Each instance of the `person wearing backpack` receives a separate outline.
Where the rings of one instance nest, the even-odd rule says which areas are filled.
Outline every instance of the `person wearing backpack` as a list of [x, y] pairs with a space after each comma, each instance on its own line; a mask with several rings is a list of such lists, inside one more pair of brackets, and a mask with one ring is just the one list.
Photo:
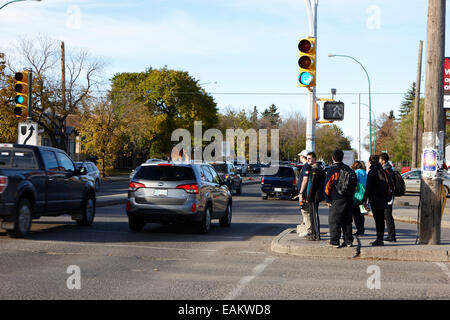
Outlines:
[[356, 188], [357, 179], [354, 171], [342, 162], [344, 154], [342, 150], [339, 149], [334, 151], [332, 156], [333, 164], [327, 172], [325, 182], [325, 200], [329, 208], [329, 222], [330, 240], [329, 245], [337, 248], [341, 247], [340, 242], [341, 232], [343, 233], [344, 242], [342, 247], [348, 246], [352, 246], [353, 239], [352, 232], [352, 198]]
[[379, 162], [379, 155], [370, 155], [369, 161], [370, 169], [367, 176], [366, 188], [363, 200], [364, 205], [367, 207], [367, 202], [369, 202], [376, 226], [376, 240], [372, 242], [372, 246], [384, 246], [384, 232], [385, 228], [384, 217], [384, 212], [392, 195], [389, 185], [386, 179], [386, 174]]
[[385, 219], [387, 232], [388, 234], [384, 241], [396, 242], [396, 237], [395, 224], [394, 219], [392, 214], [394, 198], [395, 194], [395, 180], [394, 171], [389, 161], [389, 157], [387, 153], [381, 153], [379, 161], [386, 173], [389, 180], [390, 185], [392, 192], [392, 196], [384, 212], [384, 217]]
[[365, 231], [364, 225], [365, 221], [364, 215], [361, 211], [361, 205], [363, 204], [363, 200], [366, 186], [367, 178], [367, 174], [364, 165], [361, 161], [355, 161], [351, 167], [355, 172], [357, 176], [357, 186], [354, 195], [352, 199], [352, 208], [353, 218], [355, 225], [357, 231], [353, 235], [364, 235]]

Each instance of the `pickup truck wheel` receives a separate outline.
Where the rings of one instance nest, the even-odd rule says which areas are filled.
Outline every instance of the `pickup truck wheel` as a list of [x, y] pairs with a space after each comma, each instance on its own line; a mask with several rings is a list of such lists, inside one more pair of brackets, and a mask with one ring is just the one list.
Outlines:
[[228, 202], [226, 210], [226, 212], [225, 216], [219, 219], [220, 226], [223, 227], [228, 227], [231, 225], [232, 213], [232, 206], [230, 202]]
[[210, 232], [211, 224], [211, 210], [209, 204], [205, 209], [204, 213], [203, 214], [202, 221], [200, 222], [199, 231], [202, 234], [206, 234]]
[[76, 221], [79, 226], [89, 226], [93, 223], [95, 215], [95, 202], [94, 198], [92, 194], [89, 194], [83, 202], [82, 206], [81, 213], [82, 218]]
[[268, 198], [268, 194], [262, 193], [261, 198], [262, 196], [262, 200], [267, 200]]
[[31, 216], [32, 210], [30, 203], [27, 199], [22, 199], [19, 203], [16, 214], [15, 214], [13, 222], [14, 222], [14, 229], [10, 230], [6, 230], [8, 235], [13, 238], [24, 238], [31, 228], [32, 218]]

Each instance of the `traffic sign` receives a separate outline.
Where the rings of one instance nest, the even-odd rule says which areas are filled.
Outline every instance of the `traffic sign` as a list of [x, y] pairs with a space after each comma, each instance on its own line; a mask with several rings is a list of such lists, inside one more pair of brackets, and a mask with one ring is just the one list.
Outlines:
[[26, 122], [24, 123], [19, 123], [18, 132], [18, 144], [34, 145], [38, 146], [38, 127], [37, 123], [33, 122]]

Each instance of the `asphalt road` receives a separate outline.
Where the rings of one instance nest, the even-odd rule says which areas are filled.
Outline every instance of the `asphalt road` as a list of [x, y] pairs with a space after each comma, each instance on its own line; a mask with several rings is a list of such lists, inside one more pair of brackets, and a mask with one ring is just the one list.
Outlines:
[[[450, 299], [450, 264], [417, 262], [381, 261], [354, 259], [333, 259], [303, 258], [272, 253], [269, 246], [273, 238], [287, 228], [294, 227], [300, 220], [296, 201], [272, 199], [265, 201], [261, 200], [258, 184], [246, 186], [243, 190], [243, 195], [234, 197], [232, 227], [222, 229], [215, 220], [209, 235], [199, 235], [192, 226], [150, 224], [140, 233], [129, 232], [124, 205], [97, 208], [95, 223], [90, 227], [79, 227], [67, 216], [52, 218], [46, 217], [34, 222], [31, 234], [25, 239], [11, 239], [0, 231], [0, 299], [131, 299], [224, 300], [247, 299], [251, 300], [348, 299]], [[396, 228], [401, 232], [414, 232], [416, 226], [398, 223]], [[327, 224], [327, 210], [321, 207], [321, 223]], [[367, 228], [374, 228], [373, 219], [367, 218]], [[117, 193], [124, 192], [117, 187]]]

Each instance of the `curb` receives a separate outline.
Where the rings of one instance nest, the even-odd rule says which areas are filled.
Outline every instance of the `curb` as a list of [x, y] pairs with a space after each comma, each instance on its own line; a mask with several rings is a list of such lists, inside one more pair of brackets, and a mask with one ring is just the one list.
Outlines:
[[[407, 223], [412, 224], [419, 224], [419, 221], [415, 218], [408, 216], [403, 216], [393, 215], [394, 221]], [[450, 221], [447, 221], [441, 220], [441, 228], [450, 228]], [[368, 213], [367, 215], [373, 217], [373, 215], [372, 213]]]
[[[440, 250], [435, 247], [431, 251], [429, 246], [415, 245], [405, 245], [403, 248], [399, 245], [393, 246], [375, 247], [357, 246], [349, 248], [334, 248], [327, 245], [327, 241], [309, 241], [299, 238], [294, 228], [289, 228], [282, 232], [272, 240], [271, 246], [271, 250], [276, 253], [292, 255], [302, 257], [340, 258], [349, 258], [372, 259], [409, 261], [432, 262], [450, 262], [449, 250], [444, 249]], [[417, 249], [407, 248], [413, 246]]]

